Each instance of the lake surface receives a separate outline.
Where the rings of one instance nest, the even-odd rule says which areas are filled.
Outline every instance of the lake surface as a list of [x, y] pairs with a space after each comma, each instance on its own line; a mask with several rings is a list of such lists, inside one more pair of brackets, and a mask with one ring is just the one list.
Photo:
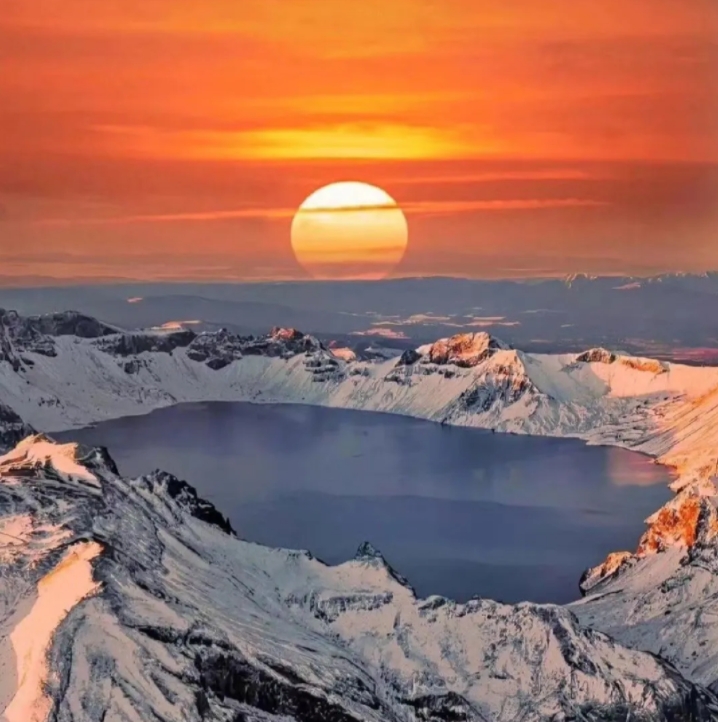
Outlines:
[[54, 436], [108, 447], [123, 475], [138, 475], [160, 467], [188, 481], [230, 518], [240, 537], [270, 545], [308, 549], [329, 564], [351, 559], [361, 541], [370, 540], [399, 572], [408, 578], [420, 595], [441, 594], [463, 601], [475, 595], [506, 601], [566, 602], [578, 597], [578, 579], [585, 568], [601, 561], [608, 552], [635, 548], [646, 518], [670, 498], [668, 471], [643, 456], [620, 449], [587, 446], [579, 441], [510, 435], [453, 427], [394, 415], [295, 405], [256, 405], [244, 403], [205, 403], [174, 406], [140, 417], [125, 418]]

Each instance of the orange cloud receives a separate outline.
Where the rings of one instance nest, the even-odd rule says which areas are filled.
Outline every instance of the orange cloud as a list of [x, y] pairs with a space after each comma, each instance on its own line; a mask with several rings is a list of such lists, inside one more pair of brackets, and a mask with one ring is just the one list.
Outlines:
[[[280, 220], [293, 218], [298, 208], [263, 208], [259, 207], [222, 210], [153, 214], [142, 214], [108, 217], [62, 218], [48, 218], [39, 220], [34, 223], [40, 226], [72, 226], [115, 225], [145, 223], [195, 222], [249, 219]], [[518, 199], [451, 201], [418, 201], [408, 202], [400, 205], [401, 210], [407, 215], [436, 215], [466, 213], [482, 211], [511, 211], [559, 208], [598, 207], [609, 205], [604, 201], [574, 198], [556, 198], [554, 199]], [[319, 213], [324, 214], [363, 211], [395, 211], [395, 206], [376, 205], [378, 206], [355, 206], [344, 208], [322, 208], [302, 210], [304, 214]]]
[[143, 156], [194, 159], [325, 159], [329, 158], [398, 159], [461, 157], [472, 151], [472, 145], [460, 138], [460, 133], [450, 128], [444, 129], [395, 124], [346, 123], [328, 127], [290, 128], [274, 128], [240, 131], [204, 131], [200, 130], [172, 131], [143, 127], [98, 126], [92, 130], [115, 137], [121, 152]]
[[596, 171], [592, 172], [576, 168], [550, 168], [548, 169], [530, 169], [496, 170], [480, 173], [472, 173], [452, 175], [410, 175], [384, 178], [382, 182], [397, 185], [429, 185], [489, 183], [499, 181], [532, 181], [555, 180], [585, 180], [607, 177], [607, 169], [602, 169], [600, 173]]

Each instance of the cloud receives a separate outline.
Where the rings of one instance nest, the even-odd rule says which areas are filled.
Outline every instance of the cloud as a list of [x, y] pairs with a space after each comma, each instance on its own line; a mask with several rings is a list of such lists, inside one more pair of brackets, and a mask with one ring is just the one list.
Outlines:
[[398, 122], [347, 122], [345, 113], [345, 122], [323, 125], [312, 124], [307, 127], [269, 127], [236, 131], [226, 130], [183, 130], [144, 126], [100, 125], [91, 128], [94, 132], [108, 137], [109, 147], [118, 152], [151, 158], [170, 158], [195, 160], [330, 159], [406, 159], [463, 157], [478, 150], [477, 142], [464, 138], [461, 129], [448, 125], [437, 127]]
[[[47, 226], [119, 225], [125, 224], [217, 221], [239, 219], [251, 219], [280, 220], [292, 218], [297, 212], [297, 208], [275, 208], [257, 207], [235, 209], [153, 214], [137, 214], [122, 216], [86, 218], [51, 218], [34, 221], [34, 225]], [[570, 198], [558, 198], [556, 199], [516, 199], [453, 201], [413, 201], [398, 206], [407, 215], [419, 215], [423, 216], [467, 213], [483, 211], [500, 211], [535, 210], [557, 208], [598, 207], [610, 205], [606, 202], [592, 199]], [[397, 207], [383, 205], [341, 208], [322, 208], [301, 211], [305, 213], [341, 213], [365, 210], [379, 211], [383, 210], [394, 211]]]
[[641, 288], [642, 284], [639, 282], [631, 282], [622, 285], [614, 287], [614, 290], [633, 290]]
[[85, 218], [51, 218], [35, 221], [35, 225], [50, 226], [116, 225], [142, 223], [157, 223], [213, 221], [239, 219], [275, 219], [290, 218], [296, 213], [296, 209], [284, 208], [264, 208], [259, 207], [225, 210], [148, 214], [134, 214], [123, 216]]
[[169, 331], [176, 330], [183, 330], [187, 326], [199, 325], [203, 322], [200, 320], [184, 320], [182, 321], [169, 321], [164, 323], [159, 326], [152, 327], [153, 330]]
[[358, 336], [373, 336], [397, 340], [407, 340], [409, 337], [403, 332], [388, 328], [373, 328], [362, 331], [355, 331], [351, 333], [351, 335]]
[[596, 207], [611, 205], [606, 201], [584, 198], [561, 198], [543, 199], [507, 199], [485, 200], [449, 201], [422, 201], [412, 202], [402, 205], [402, 209], [407, 214], [430, 215], [438, 215], [482, 211], [536, 210], [555, 208]]
[[464, 325], [467, 327], [486, 328], [498, 326], [499, 327], [513, 327], [521, 325], [519, 321], [508, 321], [503, 318], [505, 317], [484, 317], [486, 318], [476, 317], [470, 322]]
[[507, 321], [504, 316], [465, 316], [460, 320], [455, 316], [441, 316], [430, 313], [412, 315], [403, 319], [398, 316], [383, 317], [382, 320], [374, 322], [375, 325], [384, 326], [438, 325], [459, 328], [483, 328], [495, 326], [511, 327], [520, 325], [519, 321]]
[[383, 183], [397, 185], [428, 185], [489, 183], [499, 181], [531, 181], [554, 180], [589, 180], [599, 178], [605, 179], [611, 176], [606, 169], [591, 172], [576, 168], [551, 168], [547, 169], [535, 169], [497, 170], [475, 173], [436, 175], [412, 175], [384, 178]]

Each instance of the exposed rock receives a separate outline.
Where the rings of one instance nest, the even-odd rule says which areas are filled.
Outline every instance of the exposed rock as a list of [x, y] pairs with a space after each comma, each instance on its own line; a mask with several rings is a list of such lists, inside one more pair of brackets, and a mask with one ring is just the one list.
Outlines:
[[[195, 657], [195, 663], [200, 675], [199, 680], [203, 690], [207, 690], [224, 703], [229, 700], [247, 707], [298, 722], [361, 722], [361, 718], [352, 714], [344, 707], [304, 688], [302, 684], [303, 680], [292, 673], [292, 679], [287, 679], [275, 670], [281, 665], [275, 665], [274, 673], [244, 659], [238, 651], [232, 653], [200, 650]], [[369, 698], [370, 706], [376, 709], [383, 707], [377, 698]], [[397, 719], [388, 709], [384, 709], [387, 722]], [[204, 708], [208, 711], [212, 708], [206, 696]]]
[[144, 353], [172, 353], [175, 349], [189, 346], [196, 337], [195, 333], [189, 329], [171, 332], [127, 332], [105, 337], [97, 341], [98, 348], [107, 353], [123, 357], [138, 355]]
[[[265, 336], [241, 336], [230, 332], [226, 329], [201, 334], [194, 339], [187, 351], [188, 358], [205, 364], [213, 370], [218, 370], [245, 356], [265, 356], [271, 358], [290, 358], [299, 354], [322, 350], [322, 346], [314, 337], [303, 334], [295, 329], [274, 328]], [[327, 359], [331, 359], [331, 354], [327, 352]]]
[[101, 337], [117, 333], [117, 328], [103, 323], [97, 319], [75, 311], [66, 311], [55, 313], [29, 317], [25, 319], [28, 325], [34, 328], [42, 334], [54, 336], [74, 336], [88, 339]]
[[450, 692], [445, 694], [437, 694], [423, 695], [412, 699], [406, 700], [406, 704], [413, 708], [417, 720], [425, 720], [434, 722], [490, 722], [478, 709], [459, 694]]
[[150, 474], [140, 478], [140, 482], [155, 494], [161, 495], [165, 493], [179, 505], [183, 510], [192, 516], [215, 526], [228, 534], [234, 535], [235, 533], [228, 519], [218, 511], [213, 504], [198, 496], [196, 489], [186, 482], [162, 470], [156, 470]]
[[35, 353], [46, 356], [55, 357], [57, 353], [53, 339], [41, 331], [39, 320], [45, 317], [21, 317], [14, 311], [7, 311], [0, 309], [0, 360], [10, 363], [15, 371], [19, 370], [26, 362], [22, 355], [24, 353]]
[[410, 366], [414, 364], [422, 358], [420, 353], [413, 349], [408, 349], [402, 353], [399, 359], [396, 364], [398, 366]]
[[440, 364], [453, 364], [460, 367], [474, 367], [500, 350], [509, 350], [510, 346], [485, 332], [473, 333], [458, 334], [448, 338], [439, 340], [432, 344], [428, 352], [428, 360], [433, 363]]
[[20, 316], [16, 311], [0, 309], [0, 360], [10, 363], [16, 371], [25, 366], [32, 366], [35, 362], [22, 354], [34, 353], [49, 357], [57, 357], [57, 351], [54, 337], [63, 336], [74, 336], [81, 338], [90, 339], [116, 333], [117, 329], [104, 324], [96, 319], [74, 311], [26, 317]]
[[305, 338], [306, 335], [296, 329], [292, 328], [273, 327], [270, 332], [269, 337], [278, 341], [286, 341], [293, 342], [299, 341]]
[[371, 565], [385, 570], [389, 576], [400, 584], [413, 592], [413, 588], [407, 579], [397, 572], [386, 560], [382, 553], [377, 549], [368, 541], [365, 541], [360, 544], [354, 557], [355, 561]]
[[687, 491], [680, 493], [670, 502], [648, 519], [648, 529], [640, 539], [637, 551], [639, 557], [663, 551], [673, 546], [681, 546], [689, 549], [697, 543], [704, 543], [713, 539], [718, 532], [718, 516], [712, 499]]
[[595, 363], [612, 364], [617, 362], [631, 369], [653, 373], [662, 373], [668, 371], [668, 366], [664, 363], [656, 360], [630, 356], [623, 356], [604, 348], [598, 347], [586, 351], [576, 356], [576, 363]]
[[586, 594], [591, 590], [602, 582], [617, 575], [624, 566], [632, 563], [636, 558], [633, 553], [627, 551], [611, 552], [601, 564], [586, 570], [582, 575], [579, 581], [579, 589], [582, 595]]
[[641, 537], [635, 553], [623, 551], [609, 554], [601, 564], [585, 570], [578, 585], [583, 595], [618, 576], [626, 569], [645, 557], [663, 552], [676, 547], [688, 551], [712, 542], [718, 535], [718, 516], [713, 499], [697, 493], [690, 488], [681, 492], [647, 520], [647, 529]]
[[11, 448], [28, 435], [35, 433], [33, 429], [23, 421], [19, 415], [7, 405], [0, 403], [0, 452], [6, 451], [7, 449]]
[[122, 363], [121, 365], [125, 373], [132, 375], [139, 373], [140, 370], [145, 367], [145, 366], [140, 359], [132, 359]]
[[509, 406], [520, 400], [528, 393], [540, 394], [535, 385], [521, 368], [507, 365], [498, 365], [478, 380], [474, 386], [461, 394], [459, 398], [459, 404], [463, 410], [475, 412], [484, 412], [501, 405]]
[[218, 370], [228, 365], [233, 361], [242, 358], [242, 347], [254, 337], [242, 337], [232, 333], [223, 328], [215, 332], [199, 334], [192, 342], [187, 349], [187, 355], [191, 360], [204, 363], [213, 370]]
[[664, 373], [668, 371], [668, 365], [665, 363], [657, 360], [634, 357], [626, 356], [628, 357], [621, 357], [619, 362], [628, 367], [637, 370], [656, 374], [660, 373]]
[[576, 361], [582, 363], [599, 363], [610, 364], [615, 362], [618, 358], [616, 354], [604, 348], [597, 347], [586, 351], [576, 356]]
[[380, 551], [373, 546], [370, 541], [364, 541], [359, 546], [354, 556], [354, 560], [365, 561], [374, 559], [378, 559], [384, 562], [384, 558]]

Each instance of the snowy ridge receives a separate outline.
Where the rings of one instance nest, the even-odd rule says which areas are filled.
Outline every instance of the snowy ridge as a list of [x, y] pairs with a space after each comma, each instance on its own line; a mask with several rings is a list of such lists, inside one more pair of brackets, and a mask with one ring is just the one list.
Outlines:
[[[48, 335], [45, 317], [13, 322], [29, 331], [11, 334], [13, 359], [0, 360], [0, 398], [15, 420], [15, 432], [6, 432], [6, 447], [27, 429], [24, 422], [48, 432], [82, 426], [113, 417], [145, 413], [159, 407], [186, 401], [224, 400], [304, 403], [405, 414], [446, 423], [522, 433], [577, 437], [594, 444], [621, 445], [647, 453], [676, 468], [675, 497], [648, 520], [648, 529], [634, 550], [620, 550], [585, 575], [581, 585], [588, 596], [571, 608], [581, 622], [611, 635], [628, 646], [663, 655], [692, 680], [707, 685], [718, 682], [718, 656], [707, 651], [718, 646], [718, 630], [709, 612], [696, 617], [696, 610], [709, 609], [718, 592], [706, 571], [717, 546], [714, 478], [718, 469], [718, 369], [659, 362], [595, 348], [580, 354], [529, 354], [511, 348], [485, 333], [457, 335], [389, 359], [359, 360], [323, 347], [316, 339], [291, 329], [274, 329], [264, 337], [243, 337], [224, 331], [197, 335], [192, 331], [155, 331], [124, 333], [85, 321], [86, 335], [65, 334], [69, 324], [56, 313]], [[50, 343], [54, 354], [42, 353]]]
[[36, 435], [0, 459], [0, 525], [15, 531], [0, 537], [0, 552], [6, 560], [0, 580], [0, 707], [8, 722], [158, 720], [169, 722], [264, 720], [408, 722], [414, 720], [452, 720], [505, 722], [584, 719], [718, 720], [718, 700], [711, 692], [685, 681], [674, 668], [656, 657], [622, 647], [603, 634], [583, 629], [569, 610], [551, 605], [504, 605], [481, 599], [461, 605], [436, 596], [419, 601], [371, 545], [362, 545], [355, 559], [331, 568], [304, 552], [271, 549], [239, 540], [210, 505], [198, 499], [189, 486], [162, 472], [131, 480], [120, 478], [105, 451], [56, 444]]

